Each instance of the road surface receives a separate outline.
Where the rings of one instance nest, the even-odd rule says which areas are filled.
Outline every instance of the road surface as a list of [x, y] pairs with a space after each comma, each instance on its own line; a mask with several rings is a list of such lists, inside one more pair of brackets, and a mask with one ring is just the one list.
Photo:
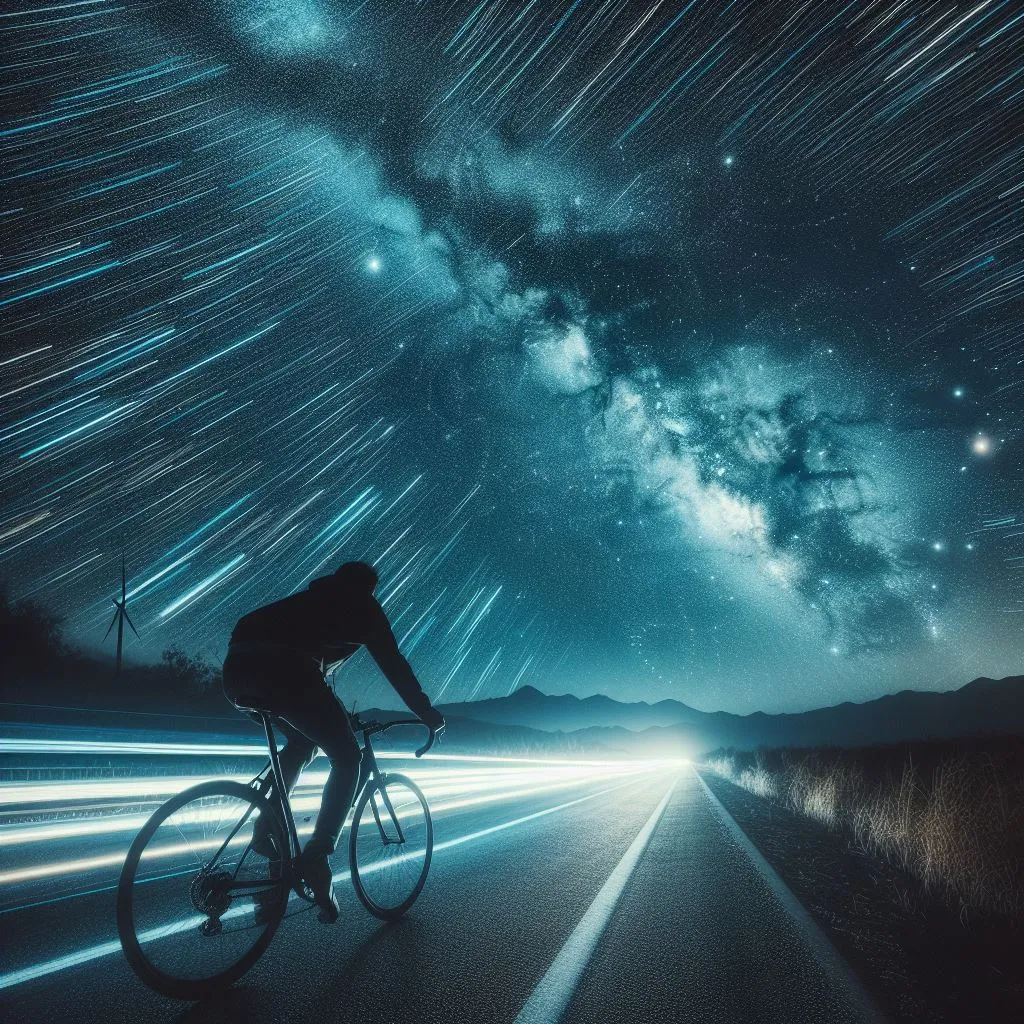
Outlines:
[[[5, 1021], [260, 1021], [501, 1022], [505, 1024], [606, 1021], [709, 1022], [849, 1022], [876, 1019], [856, 981], [688, 765], [553, 767], [532, 765], [501, 779], [496, 766], [463, 764], [470, 784], [454, 799], [450, 780], [456, 761], [415, 764], [436, 812], [435, 857], [424, 893], [404, 920], [388, 926], [366, 914], [348, 883], [340, 885], [341, 918], [335, 926], [322, 926], [310, 912], [291, 912], [262, 960], [233, 988], [206, 1004], [182, 1004], [154, 994], [137, 981], [115, 944], [111, 864], [131, 836], [71, 835], [33, 843], [16, 842], [47, 822], [87, 822], [117, 810], [108, 792], [75, 792], [33, 816], [9, 792], [0, 837], [3, 940], [0, 964], [0, 1016]], [[430, 793], [430, 773], [444, 769], [450, 782]]]

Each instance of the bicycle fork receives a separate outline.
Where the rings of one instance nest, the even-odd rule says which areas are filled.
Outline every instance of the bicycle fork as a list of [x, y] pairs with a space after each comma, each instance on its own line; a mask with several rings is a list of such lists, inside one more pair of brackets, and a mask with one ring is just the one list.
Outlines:
[[397, 834], [397, 839], [390, 838], [381, 819], [376, 799], [376, 793], [372, 795], [369, 802], [384, 845], [404, 845], [405, 837], [397, 814], [387, 793], [386, 776], [380, 776], [381, 784], [377, 791], [380, 795]]

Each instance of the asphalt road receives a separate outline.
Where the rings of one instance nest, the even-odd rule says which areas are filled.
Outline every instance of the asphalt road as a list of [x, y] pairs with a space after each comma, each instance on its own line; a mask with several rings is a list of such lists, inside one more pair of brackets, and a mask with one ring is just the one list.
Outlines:
[[[191, 1006], [147, 991], [117, 950], [98, 953], [116, 934], [109, 866], [52, 877], [17, 879], [1, 886], [0, 1017], [5, 1021], [244, 1021], [517, 1022], [556, 1021], [842, 1022], [872, 1019], [872, 1012], [842, 963], [752, 851], [688, 765], [609, 775], [599, 769], [555, 786], [514, 784], [484, 800], [441, 800], [435, 823], [437, 850], [424, 893], [405, 919], [389, 926], [366, 914], [348, 883], [340, 885], [341, 918], [335, 926], [322, 926], [310, 912], [291, 912], [262, 960], [237, 985], [213, 1000]], [[4, 860], [5, 871], [93, 852], [96, 846], [79, 838], [37, 845], [29, 861]], [[82, 964], [60, 960], [90, 950]]]

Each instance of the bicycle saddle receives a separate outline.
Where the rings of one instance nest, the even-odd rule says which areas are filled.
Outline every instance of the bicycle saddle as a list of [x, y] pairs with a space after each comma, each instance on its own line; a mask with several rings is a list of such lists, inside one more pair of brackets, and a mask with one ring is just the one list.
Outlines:
[[258, 714], [275, 714], [279, 710], [272, 700], [265, 696], [255, 696], [247, 694], [243, 694], [236, 697], [232, 698], [232, 703], [240, 710], [254, 712]]

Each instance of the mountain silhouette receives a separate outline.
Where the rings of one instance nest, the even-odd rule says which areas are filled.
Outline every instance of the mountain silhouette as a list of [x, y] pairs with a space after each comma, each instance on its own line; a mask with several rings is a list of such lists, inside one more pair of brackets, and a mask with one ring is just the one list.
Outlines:
[[634, 750], [649, 748], [685, 749], [694, 754], [721, 747], [857, 746], [917, 739], [1024, 734], [1024, 675], [1001, 679], [979, 678], [954, 691], [936, 692], [906, 690], [862, 703], [848, 702], [798, 713], [737, 715], [726, 712], [702, 712], [678, 701], [620, 702], [603, 695], [580, 698], [570, 695], [547, 695], [527, 685], [506, 697], [440, 705], [445, 715], [486, 723], [570, 734], [579, 741]]
[[701, 720], [705, 714], [677, 701], [665, 700], [652, 704], [643, 701], [624, 703], [602, 695], [579, 698], [572, 695], [548, 695], [528, 684], [508, 696], [440, 706], [446, 712], [497, 724], [515, 724], [548, 731], [573, 731], [590, 727], [616, 726], [636, 731], [656, 726], [666, 726]]

